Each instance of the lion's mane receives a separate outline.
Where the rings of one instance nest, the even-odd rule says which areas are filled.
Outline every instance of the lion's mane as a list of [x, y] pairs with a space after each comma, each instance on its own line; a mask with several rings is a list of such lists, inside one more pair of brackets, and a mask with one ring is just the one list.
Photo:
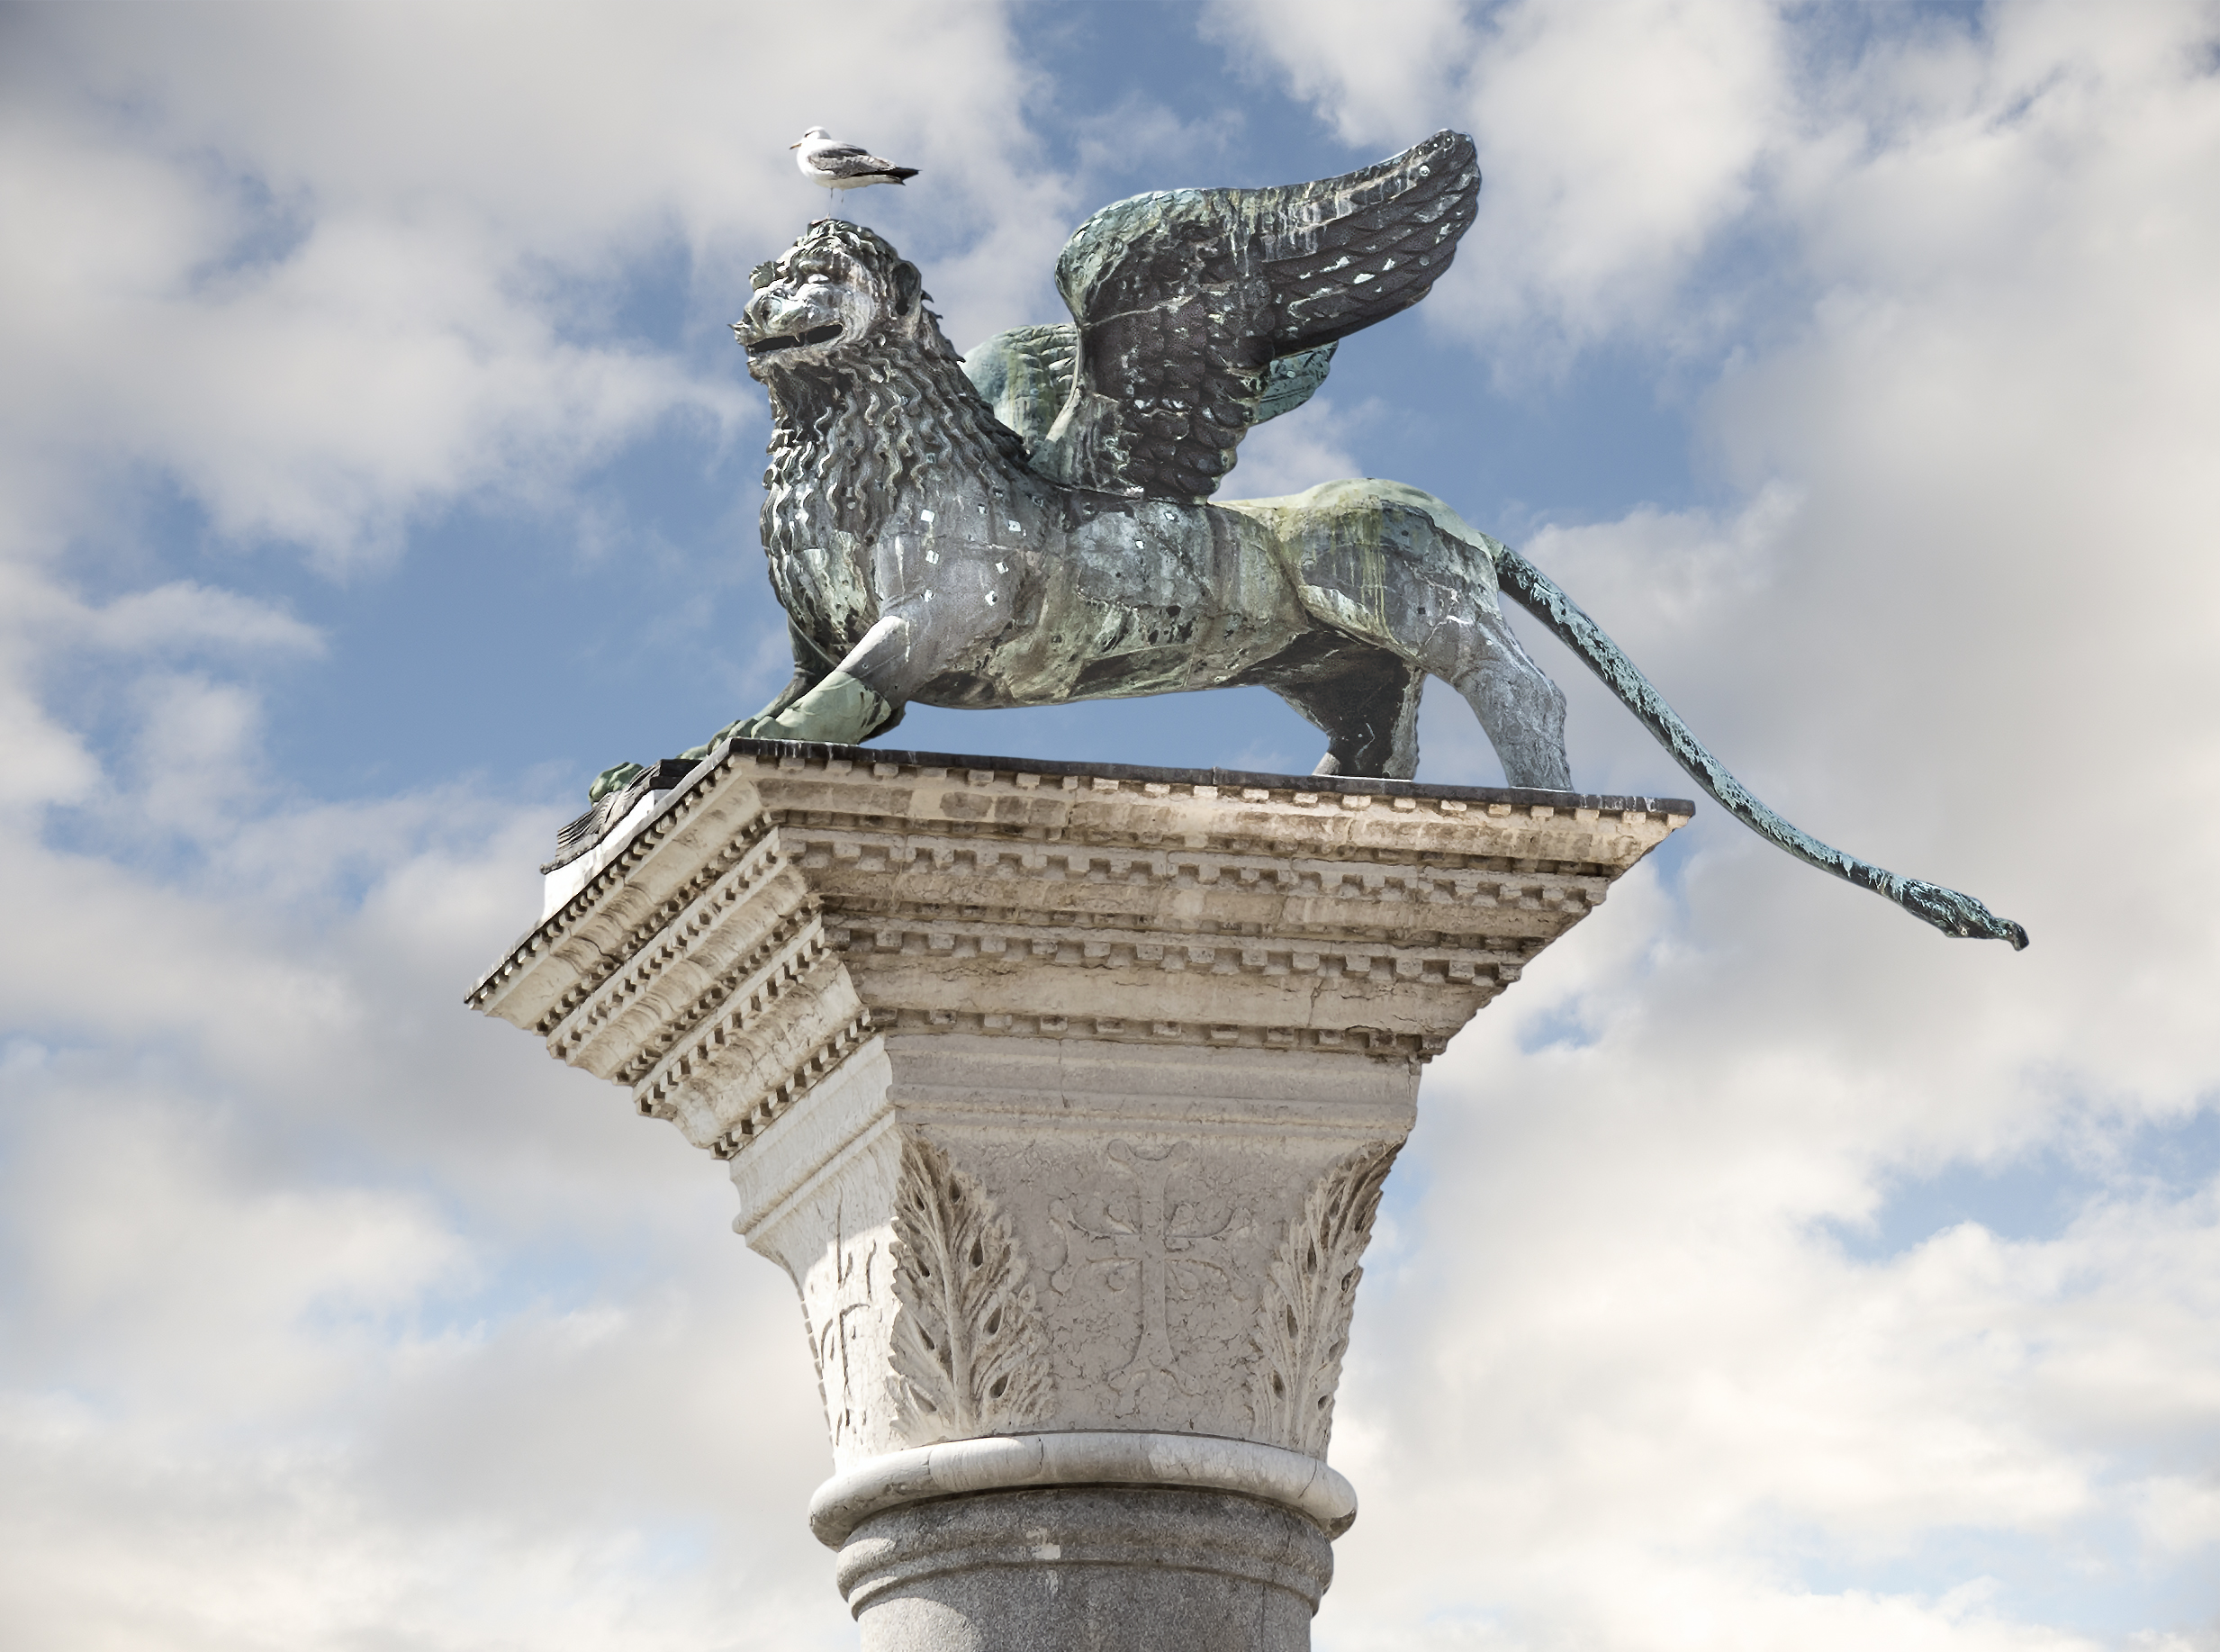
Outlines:
[[[987, 474], [1022, 465], [1023, 442], [999, 421], [971, 384], [916, 283], [916, 274], [881, 238], [861, 227], [828, 220], [797, 246], [828, 241], [862, 269], [880, 297], [878, 323], [862, 337], [844, 339], [827, 360], [784, 374], [772, 387], [775, 421], [765, 476], [765, 544], [809, 542], [808, 524], [824, 523], [862, 536], [873, 532], [904, 489], [936, 469], [941, 475]], [[907, 269], [910, 295], [904, 308], [902, 274]]]

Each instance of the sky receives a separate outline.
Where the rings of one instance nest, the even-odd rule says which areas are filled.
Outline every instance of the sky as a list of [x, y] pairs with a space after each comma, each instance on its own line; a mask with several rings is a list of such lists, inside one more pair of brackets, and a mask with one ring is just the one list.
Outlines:
[[[1367, 164], [1447, 125], [1475, 136], [1487, 184], [1456, 266], [1420, 307], [1346, 342], [1319, 397], [1248, 440], [1229, 498], [1381, 474], [1436, 492], [1566, 585], [1760, 797], [1850, 853], [1972, 892], [2031, 930], [2030, 951], [1950, 940], [1780, 855], [1708, 807], [1431, 1064], [1367, 1267], [1331, 1456], [1364, 1500], [1313, 1631], [1321, 1652], [2215, 1651], [2220, 1639], [2220, 5], [2151, 0], [1842, 5], [1717, 0], [501, 5], [51, 5], [0, 9], [0, 1647], [87, 1652], [702, 1652], [855, 1644], [804, 1505], [831, 1464], [791, 1285], [733, 1237], [723, 1169], [461, 995], [538, 911], [537, 869], [598, 769], [677, 752], [770, 698], [788, 669], [754, 528], [767, 410], [728, 334], [752, 266], [825, 212], [784, 146], [817, 123], [920, 170], [840, 203], [918, 263], [956, 346], [1059, 314], [1054, 256], [1088, 212], [1145, 188], [1288, 183]], [[1012, 712], [912, 711], [897, 740], [920, 749], [1307, 772], [1319, 737], [1261, 690]], [[1515, 620], [1568, 695], [1575, 782], [1591, 791], [1688, 795], [1685, 779], [1560, 648]], [[1426, 700], [1421, 780], [1488, 784], [1500, 771], [1459, 701]]]

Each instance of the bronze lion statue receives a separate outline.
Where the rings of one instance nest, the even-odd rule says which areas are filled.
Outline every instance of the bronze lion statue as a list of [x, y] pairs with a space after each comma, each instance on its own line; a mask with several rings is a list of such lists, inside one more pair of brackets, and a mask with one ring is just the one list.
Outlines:
[[[1417, 770], [1416, 713], [1424, 680], [1440, 678], [1471, 706], [1514, 788], [1569, 790], [1562, 696], [1507, 626], [1499, 598], [1506, 591], [1586, 660], [1712, 797], [1753, 828], [1808, 862], [1883, 894], [1947, 933], [2026, 943], [2026, 932], [1965, 896], [1855, 862], [1792, 827], [1739, 787], [1571, 599], [1511, 548], [1471, 528], [1443, 501], [1394, 481], [1333, 481], [1282, 499], [1214, 501], [1245, 430], [1306, 397], [1341, 338], [1419, 301], [1448, 266], [1473, 213], [1480, 180], [1470, 139], [1446, 131], [1389, 160], [1336, 179], [1276, 189], [1177, 191], [1140, 196], [1100, 212], [1072, 236], [1057, 266], [1072, 324], [1014, 329], [961, 357], [943, 335], [917, 268], [869, 229], [819, 220], [777, 261], [759, 266], [736, 335], [775, 415], [761, 528], [772, 587], [788, 615], [797, 671], [773, 703], [717, 735], [853, 745], [892, 728], [910, 701], [951, 708], [1024, 707], [1250, 684], [1270, 688], [1326, 736], [1318, 773], [1411, 779]], [[600, 776], [593, 797], [614, 800], [642, 770], [627, 763]]]

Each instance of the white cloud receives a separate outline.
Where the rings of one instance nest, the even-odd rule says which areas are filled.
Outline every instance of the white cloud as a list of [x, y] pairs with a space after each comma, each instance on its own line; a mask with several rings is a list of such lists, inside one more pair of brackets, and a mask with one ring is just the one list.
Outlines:
[[1373, 27], [1350, 28], [1348, 14], [1326, 5], [1293, 5], [1274, 8], [1241, 0], [1212, 0], [1205, 24], [1213, 35], [1286, 77], [1295, 95], [1312, 104], [1348, 143], [1377, 142], [1442, 103], [1471, 50], [1474, 31], [1466, 7], [1454, 0], [1412, 0], [1377, 13]]
[[2201, 1479], [2163, 1475], [2152, 1476], [2143, 1485], [2140, 1519], [2152, 1541], [2164, 1551], [2179, 1553], [2220, 1546], [2220, 1476], [2209, 1475]]
[[[638, 1123], [617, 1094], [548, 1068], [541, 1051], [464, 1013], [459, 989], [517, 926], [551, 822], [454, 797], [351, 820], [326, 808], [287, 814], [216, 790], [248, 841], [217, 860], [207, 889], [15, 840], [14, 923], [50, 943], [8, 964], [1, 990], [17, 1019], [50, 1029], [43, 1051], [14, 1044], [5, 1069], [7, 1344], [0, 1359], [1, 1618], [41, 1645], [200, 1647], [593, 1645], [741, 1627], [749, 1645], [835, 1644], [844, 1620], [799, 1509], [823, 1468], [808, 1361], [784, 1277], [739, 1250], [715, 1168]], [[368, 866], [372, 889], [357, 907], [329, 886]], [[150, 799], [119, 790], [98, 807], [128, 817]], [[247, 759], [231, 748], [205, 759], [213, 781]]]
[[142, 655], [165, 647], [202, 647], [248, 654], [321, 654], [325, 640], [317, 629], [269, 605], [231, 591], [211, 588], [189, 580], [125, 594], [86, 617], [88, 640], [101, 648]]
[[[1886, 1630], [1891, 1643], [1962, 1647], [2094, 1645], [2012, 1619], [2009, 1597], [1965, 1613], [1901, 1590], [1813, 1589], [1798, 1577], [1804, 1555], [1882, 1574], [1918, 1564], [1930, 1545], [1971, 1530], [2044, 1542], [2109, 1517], [2195, 1521], [2149, 1444], [2198, 1437], [2213, 1417], [2220, 1182], [2187, 1199], [2098, 1198], [2054, 1239], [2008, 1242], [1964, 1223], [1880, 1262], [1845, 1258], [1815, 1218], [1856, 1205], [1874, 1169], [1907, 1140], [1909, 1106], [1963, 1107], [1954, 1082], [1887, 1072], [1850, 1086], [1805, 1028], [1699, 1052], [1700, 996], [1745, 985], [1656, 951], [1670, 916], [1645, 877], [1582, 932], [1579, 952], [1542, 961], [1537, 998], [1491, 1011], [1431, 1075], [1416, 1155], [1428, 1178], [1412, 1233], [1367, 1279], [1337, 1452], [1360, 1487], [1383, 1487], [1342, 1550], [1330, 1645], [1462, 1645], [1427, 1619], [1444, 1600], [1489, 1602], [1510, 1646], [1854, 1646]], [[1601, 1034], [1588, 1048], [1522, 1053], [1519, 1036], [1570, 990], [1587, 997]], [[1869, 1007], [1839, 994], [1829, 1007], [1854, 1020]]]
[[1272, 498], [1300, 492], [1326, 480], [1363, 474], [1361, 464], [1351, 453], [1350, 433], [1374, 418], [1378, 411], [1368, 403], [1345, 414], [1330, 396], [1321, 393], [1294, 411], [1269, 421], [1245, 437], [1240, 445], [1236, 467], [1220, 492], [1223, 498]]
[[[226, 536], [299, 542], [329, 564], [392, 552], [405, 525], [476, 489], [535, 500], [564, 496], [567, 477], [680, 411], [744, 428], [759, 418], [729, 347], [677, 357], [610, 335], [592, 322], [645, 255], [690, 258], [699, 332], [735, 303], [748, 263], [783, 244], [812, 211], [782, 146], [808, 121], [859, 122], [934, 174], [935, 210], [918, 224], [940, 254], [971, 240], [969, 257], [938, 259], [942, 299], [967, 328], [978, 309], [1015, 310], [1051, 263], [1063, 203], [1057, 179], [1029, 175], [988, 126], [1024, 88], [991, 8], [888, 5], [882, 24], [852, 13], [854, 31], [899, 32], [901, 52], [848, 53], [834, 104], [760, 66], [808, 61], [826, 48], [801, 15], [764, 8], [314, 7], [239, 14], [233, 27], [170, 6], [18, 14], [1, 144], [11, 237], [0, 287], [0, 342], [12, 362], [14, 482], [65, 508], [40, 468], [149, 466], [174, 478]], [[591, 306], [564, 292], [582, 279], [601, 288]]]
[[1746, 212], [1773, 150], [1790, 138], [1793, 112], [1786, 39], [1777, 7], [1754, 0], [1530, 0], [1478, 10], [1441, 1], [1387, 10], [1376, 29], [1348, 30], [1341, 7], [1218, 0], [1212, 9], [1220, 31], [1280, 71], [1353, 142], [1396, 149], [1444, 124], [1475, 135], [1485, 179], [1478, 219], [1465, 241], [1458, 266], [1427, 304], [1430, 317], [1484, 335], [1499, 357], [1562, 359], [1533, 329], [1574, 346], [1633, 329], [1665, 344], [1701, 318], [1673, 302], [1710, 238]]

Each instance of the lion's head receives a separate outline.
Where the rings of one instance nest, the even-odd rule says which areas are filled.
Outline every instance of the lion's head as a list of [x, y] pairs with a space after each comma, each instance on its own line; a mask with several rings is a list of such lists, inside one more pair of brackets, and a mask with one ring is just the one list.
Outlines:
[[750, 277], [754, 292], [734, 330], [748, 355], [749, 373], [758, 379], [823, 361], [843, 347], [889, 330], [916, 331], [924, 321], [922, 281], [918, 269], [871, 230], [838, 220], [817, 221], [778, 260], [757, 266]]

